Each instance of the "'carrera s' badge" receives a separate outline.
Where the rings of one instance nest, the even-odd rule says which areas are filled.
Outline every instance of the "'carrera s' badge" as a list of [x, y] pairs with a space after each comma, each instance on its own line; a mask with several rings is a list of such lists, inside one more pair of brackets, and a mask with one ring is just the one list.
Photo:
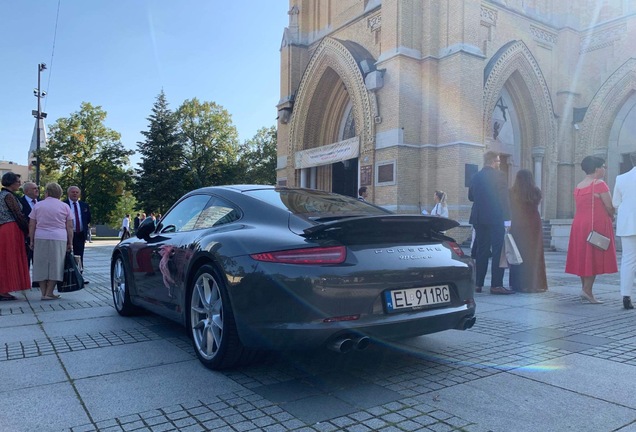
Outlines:
[[429, 255], [428, 256], [420, 255], [401, 255], [397, 258], [399, 258], [399, 260], [423, 260], [430, 259], [433, 257]]

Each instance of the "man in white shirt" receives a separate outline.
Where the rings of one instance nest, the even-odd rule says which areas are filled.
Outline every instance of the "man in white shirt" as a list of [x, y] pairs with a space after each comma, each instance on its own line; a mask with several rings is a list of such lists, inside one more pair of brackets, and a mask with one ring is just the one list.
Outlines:
[[124, 218], [123, 218], [121, 230], [122, 234], [120, 240], [121, 241], [130, 238], [130, 215], [126, 214]]
[[366, 186], [363, 186], [359, 188], [358, 193], [358, 200], [362, 201], [366, 201], [366, 199], [368, 196], [368, 191]]
[[625, 309], [634, 309], [631, 300], [631, 291], [634, 281], [634, 277], [636, 273], [636, 187], [636, 152], [632, 152], [630, 156], [633, 168], [629, 171], [616, 177], [615, 187], [612, 200], [612, 204], [618, 211], [616, 227], [616, 235], [621, 236], [622, 254], [620, 270], [620, 288], [623, 299], [623, 305]]

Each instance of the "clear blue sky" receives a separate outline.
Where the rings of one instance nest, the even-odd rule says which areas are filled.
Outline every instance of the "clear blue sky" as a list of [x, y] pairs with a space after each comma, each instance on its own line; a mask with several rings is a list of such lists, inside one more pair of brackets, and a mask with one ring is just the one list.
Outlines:
[[[35, 121], [31, 113], [38, 106], [32, 90], [37, 87], [37, 65], [45, 62], [49, 68], [42, 73], [41, 89], [48, 94], [43, 100], [43, 110], [47, 112], [47, 129], [58, 119], [79, 110], [81, 102], [85, 101], [102, 107], [108, 114], [105, 125], [121, 133], [124, 147], [136, 150], [136, 143], [144, 138], [139, 132], [147, 129], [149, 116], [157, 95], [163, 88], [171, 109], [176, 109], [184, 100], [196, 97], [200, 100], [216, 102], [228, 110], [242, 142], [253, 137], [258, 129], [276, 125], [276, 105], [280, 96], [280, 48], [284, 27], [288, 25], [288, 0], [49, 0], [0, 0], [0, 52], [3, 60], [0, 69], [0, 159], [26, 164]], [[57, 36], [54, 38], [58, 5]], [[134, 167], [139, 157], [132, 157]]]

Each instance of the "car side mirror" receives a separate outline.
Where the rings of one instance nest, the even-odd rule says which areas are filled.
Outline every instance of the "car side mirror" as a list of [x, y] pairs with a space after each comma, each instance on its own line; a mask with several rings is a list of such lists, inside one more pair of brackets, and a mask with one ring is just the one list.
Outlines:
[[155, 226], [154, 221], [150, 218], [146, 218], [140, 225], [135, 234], [138, 239], [148, 240], [150, 236], [155, 230]]

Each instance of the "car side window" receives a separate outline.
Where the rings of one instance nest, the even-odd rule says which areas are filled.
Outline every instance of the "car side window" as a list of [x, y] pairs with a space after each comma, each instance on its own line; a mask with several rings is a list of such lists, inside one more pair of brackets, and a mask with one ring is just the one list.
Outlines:
[[201, 213], [194, 229], [201, 229], [214, 227], [233, 222], [239, 219], [241, 214], [239, 210], [233, 205], [225, 200], [218, 197], [212, 197], [205, 208]]
[[206, 195], [193, 195], [183, 200], [172, 209], [162, 218], [159, 232], [166, 233], [190, 231], [194, 229], [197, 221], [203, 210], [210, 200], [210, 196]]

